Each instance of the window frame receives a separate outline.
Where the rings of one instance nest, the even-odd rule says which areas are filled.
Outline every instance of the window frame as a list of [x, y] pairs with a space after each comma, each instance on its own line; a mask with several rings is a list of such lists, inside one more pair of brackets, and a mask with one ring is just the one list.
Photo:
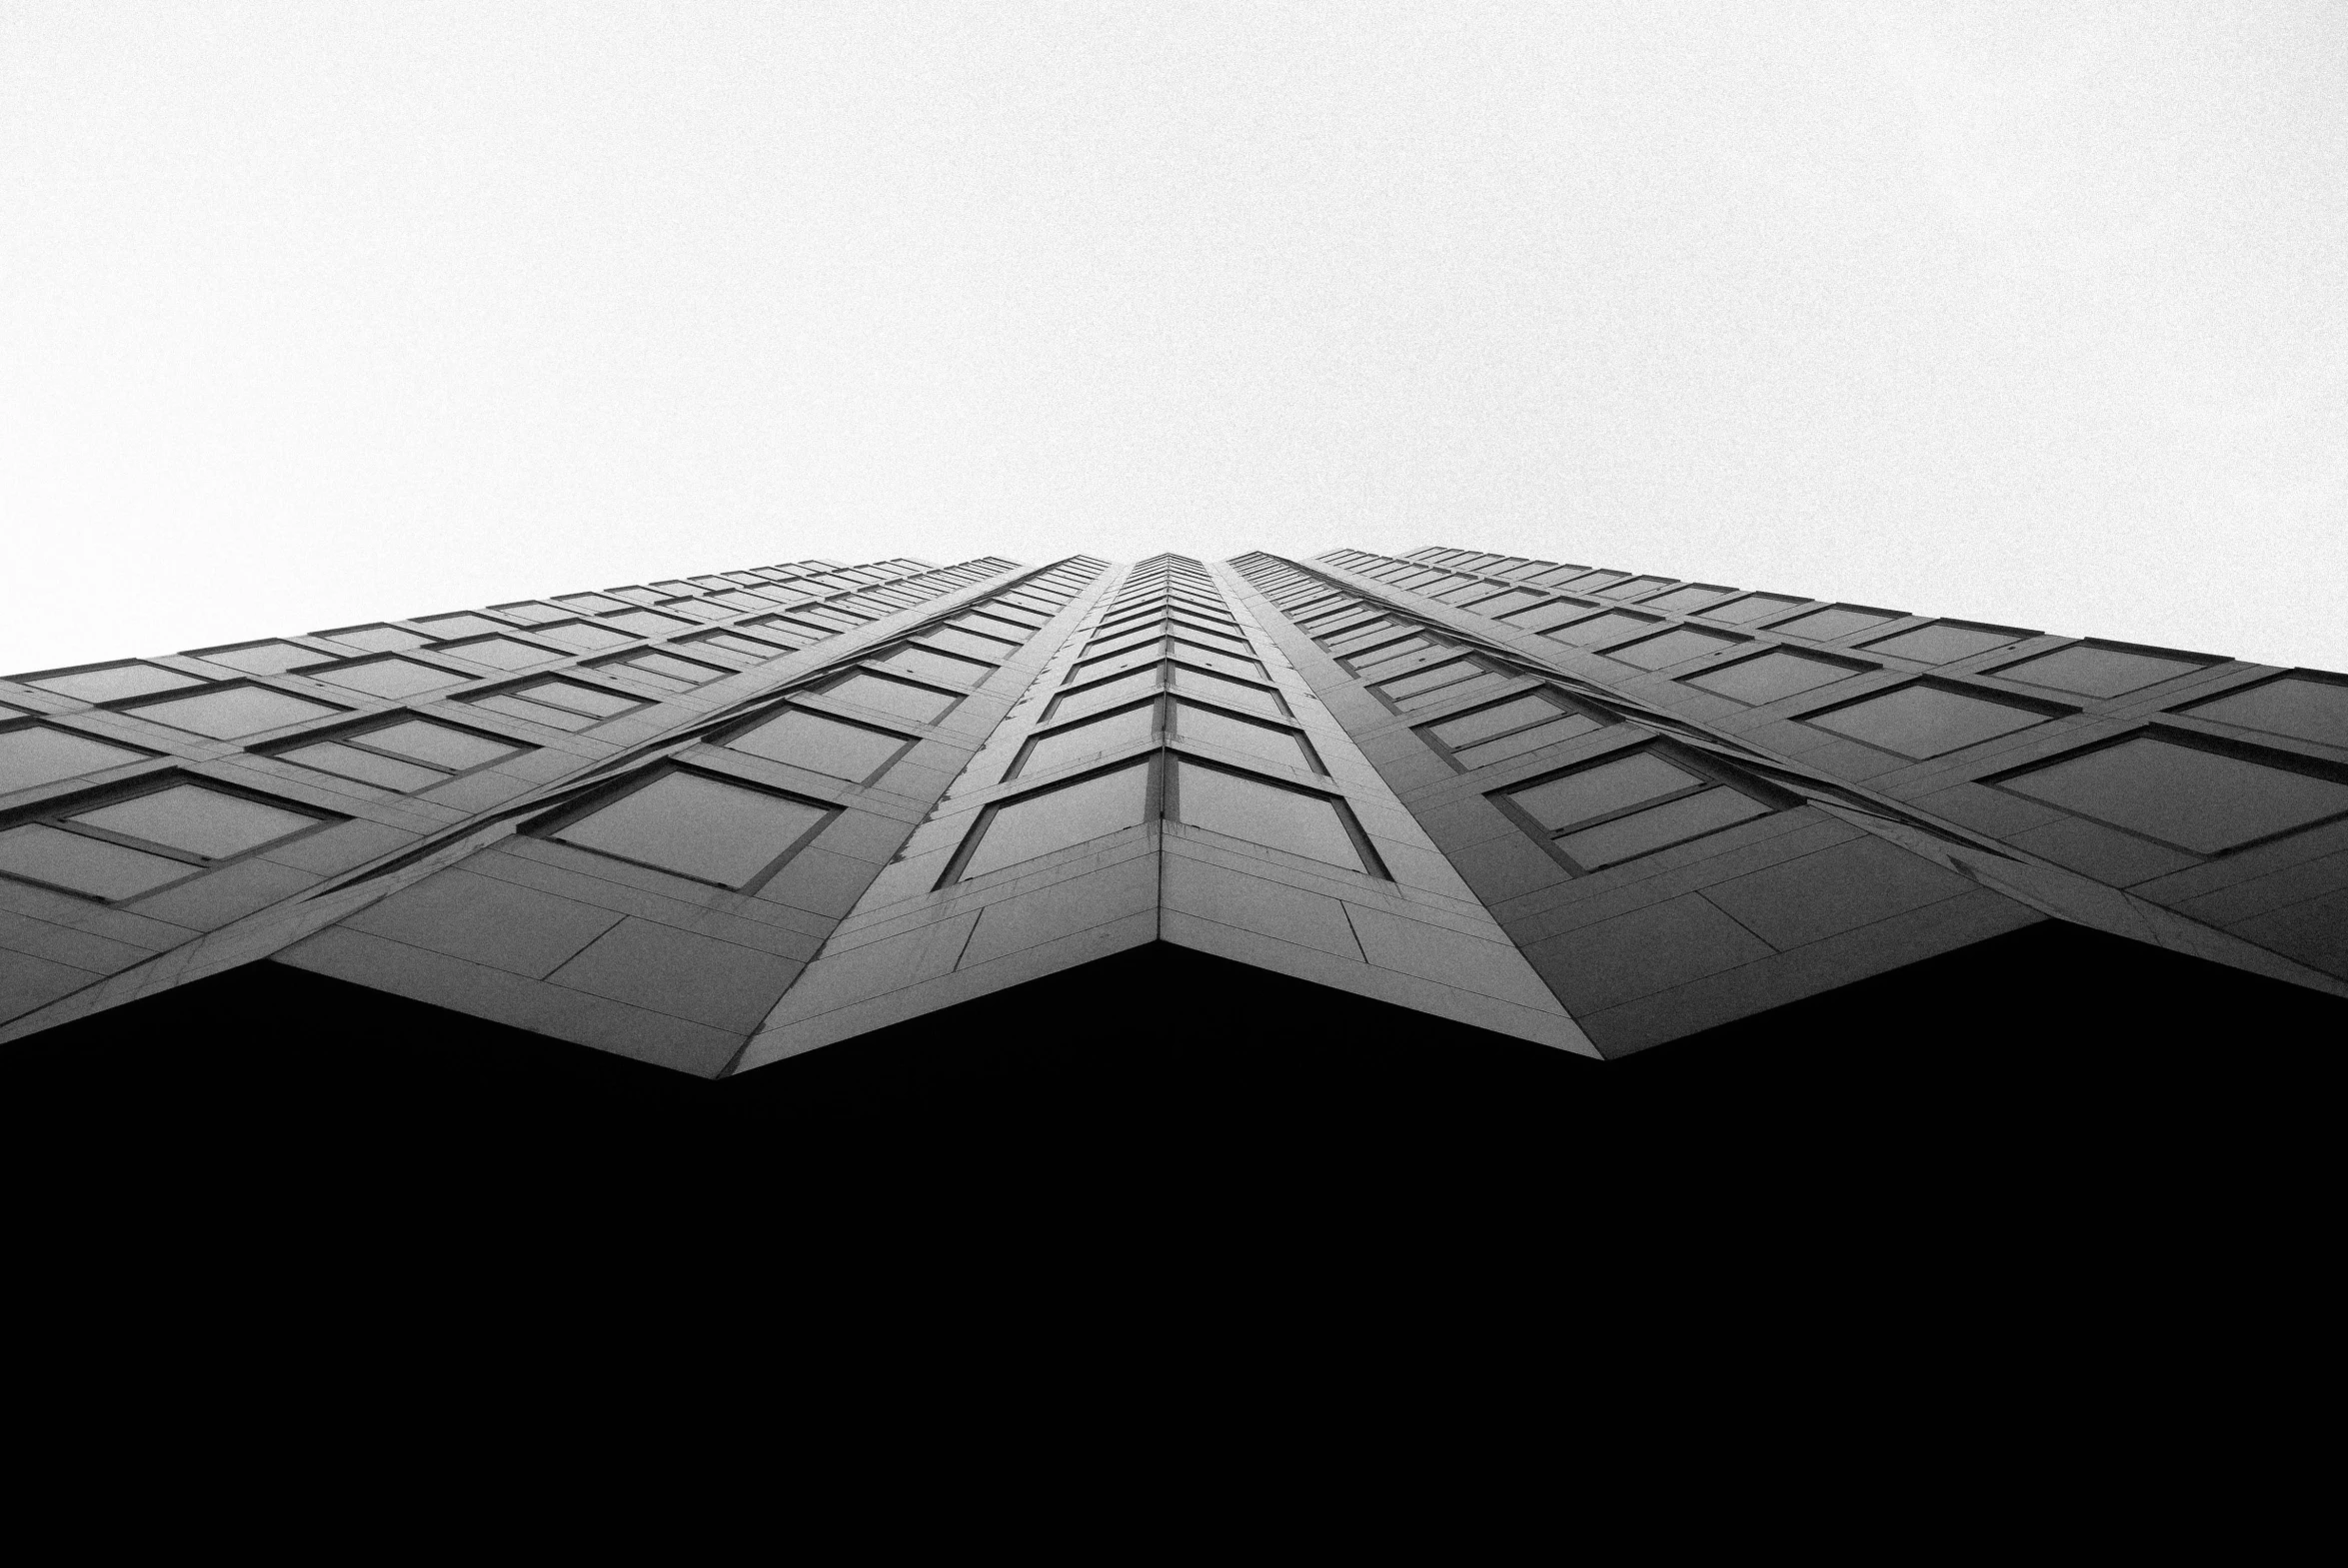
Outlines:
[[[109, 906], [125, 905], [183, 885], [188, 880], [354, 819], [350, 814], [216, 780], [183, 768], [170, 768], [106, 785], [88, 786], [0, 812], [0, 833], [34, 823], [188, 865], [186, 874], [117, 899], [10, 871], [0, 871], [0, 877]], [[185, 784], [311, 818], [312, 825], [262, 842], [227, 856], [211, 857], [109, 829], [66, 821], [72, 814], [127, 802]]]
[[1913, 676], [1788, 717], [1790, 721], [1825, 735], [1910, 764], [1938, 762], [1980, 746], [2007, 740], [2037, 727], [2031, 724], [1923, 757], [1900, 752], [1815, 723], [1816, 719], [1919, 688], [2038, 715], [2041, 723], [2080, 716], [2081, 708], [1932, 675]]
[[1348, 871], [1388, 882], [1394, 880], [1361, 825], [1345, 795], [1333, 789], [1316, 788], [1185, 751], [1175, 742], [1161, 749], [1159, 767], [1164, 771], [1160, 818], [1208, 832], [1217, 830], [1187, 822], [1179, 815], [1179, 772], [1175, 761], [1329, 803], [1362, 863], [1358, 868], [1342, 867], [1289, 849], [1232, 834], [1218, 833], [1337, 871]]
[[[1413, 726], [1411, 731], [1433, 752], [1460, 774], [1473, 773], [1479, 768], [1506, 766], [1521, 761], [1523, 754], [1491, 763], [1472, 765], [1461, 762], [1458, 752], [1434, 733], [1436, 728], [1533, 696], [1555, 707], [1562, 716], [1588, 718], [1600, 727], [1590, 735], [1601, 734], [1604, 728], [1625, 722], [1621, 715], [1574, 698], [1553, 685], [1544, 685], [1499, 696], [1473, 707]], [[1545, 717], [1469, 744], [1469, 749], [1494, 743], [1555, 721]]]
[[2011, 781], [2139, 740], [2152, 740], [2348, 786], [2348, 765], [2152, 721], [2118, 734], [1988, 774], [1975, 781], [2013, 798], [2079, 818], [2193, 858], [2198, 864], [2216, 861], [2348, 819], [2348, 808], [2217, 850], [2194, 849], [2100, 816], [2009, 787]]
[[169, 758], [171, 754], [119, 739], [74, 728], [63, 722], [75, 716], [31, 713], [18, 714], [13, 710], [0, 710], [0, 737], [31, 730], [46, 730], [98, 745], [136, 754], [131, 760], [61, 777], [45, 783], [17, 786], [24, 790], [46, 789], [117, 768], [128, 768]]
[[[517, 833], [577, 851], [610, 859], [702, 886], [745, 895], [753, 895], [818, 838], [846, 809], [845, 805], [715, 769], [700, 767], [672, 758], [652, 764], [631, 775], [612, 780], [518, 825]], [[726, 883], [599, 847], [575, 843], [554, 836], [560, 830], [678, 773], [819, 809], [823, 814], [775, 857], [742, 884]]]
[[[590, 724], [574, 729], [557, 725], [547, 725], [530, 717], [505, 714], [495, 710], [483, 711], [510, 722], [533, 724], [562, 734], [575, 735], [587, 734], [608, 724], [637, 715], [644, 710], [657, 706], [657, 701], [621, 689], [578, 679], [582, 666], [561, 674], [527, 675], [470, 692], [454, 701], [470, 709], [494, 697], [510, 697], [519, 702], [532, 702], [522, 690], [551, 683], [574, 685], [628, 702], [632, 707], [600, 719], [584, 714], [578, 716], [593, 719]], [[556, 712], [566, 712], [546, 704], [537, 704]]]
[[[394, 795], [412, 797], [451, 782], [500, 766], [520, 754], [542, 749], [539, 745], [402, 708], [392, 712], [268, 741], [245, 748], [245, 752], [334, 780], [340, 785], [356, 784]], [[456, 772], [405, 754], [386, 751], [364, 744], [365, 735], [413, 722], [446, 729], [505, 747], [507, 754]], [[355, 780], [283, 755], [307, 746], [328, 743], [352, 747], [389, 761], [443, 773], [441, 781], [414, 790], [398, 790], [364, 780]]]
[[734, 752], [733, 741], [773, 722], [792, 711], [904, 743], [863, 779], [851, 779], [818, 769], [742, 750], [737, 754], [756, 762], [797, 769], [859, 787], [869, 786], [897, 765], [923, 738], [797, 702], [788, 700], [773, 704], [743, 718], [730, 722], [699, 737], [699, 743]]
[[[1644, 739], [1515, 781], [1484, 793], [1484, 797], [1568, 872], [1577, 877], [1595, 875], [1763, 818], [1759, 815], [1702, 830], [1595, 868], [1582, 865], [1560, 846], [1563, 837], [1718, 787], [1727, 787], [1758, 801], [1773, 815], [1807, 802], [1799, 794], [1738, 771], [1690, 746], [1651, 734]], [[1550, 829], [1514, 800], [1515, 794], [1566, 778], [1650, 753], [1697, 778], [1693, 784]]]

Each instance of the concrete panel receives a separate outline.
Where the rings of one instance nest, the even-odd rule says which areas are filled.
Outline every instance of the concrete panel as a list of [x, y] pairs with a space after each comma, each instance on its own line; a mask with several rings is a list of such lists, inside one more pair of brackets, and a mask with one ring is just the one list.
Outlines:
[[1014, 895], [985, 906], [957, 967], [970, 967], [1019, 950], [1155, 909], [1160, 895], [1157, 857], [1144, 856]]
[[1528, 946], [1526, 956], [1555, 993], [1578, 1016], [1769, 955], [1775, 950], [1697, 893], [1689, 893]]
[[297, 869], [256, 857], [233, 864], [139, 901], [136, 911], [198, 930], [211, 930], [320, 883], [320, 874]]
[[973, 909], [900, 934], [819, 955], [764, 1023], [770, 1030], [883, 995], [943, 974], [955, 967], [981, 912]]
[[101, 973], [21, 952], [0, 953], [0, 1021], [16, 1017], [103, 978]]
[[1976, 890], [1973, 881], [1881, 839], [1865, 836], [1769, 868], [1704, 888], [1703, 895], [1778, 949], [1789, 948], [1900, 913], [1909, 908]]
[[2082, 819], [2067, 818], [2005, 837], [2009, 844], [2112, 885], [2124, 887], [2195, 864], [2196, 857]]
[[800, 961], [632, 916], [613, 927], [550, 976], [551, 982], [745, 1034], [754, 1029], [804, 966]]
[[1169, 853], [1165, 858], [1164, 906], [1241, 929], [1281, 938], [1342, 957], [1359, 960], [1363, 955], [1340, 899], [1300, 888], [1272, 878], [1206, 862], [1186, 854]]
[[419, 948], [449, 954], [514, 973], [539, 977], [550, 973], [623, 918], [616, 912], [452, 867], [351, 916], [342, 924]]
[[1557, 1008], [1556, 998], [1527, 964], [1523, 956], [1494, 930], [1492, 939], [1485, 939], [1360, 905], [1348, 905], [1347, 912], [1367, 961], [1378, 966], [1540, 1010]]
[[2234, 924], [2232, 932], [2330, 974], [2348, 978], [2348, 889], [2305, 900]]

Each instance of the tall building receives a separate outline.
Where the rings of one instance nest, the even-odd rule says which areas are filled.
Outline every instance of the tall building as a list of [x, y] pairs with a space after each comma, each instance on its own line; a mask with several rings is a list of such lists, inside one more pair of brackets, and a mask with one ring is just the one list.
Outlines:
[[1674, 1083], [1993, 1062], [2023, 1074], [2084, 1050], [2094, 1065], [2198, 1060], [2228, 1037], [2339, 1029], [2348, 996], [2348, 678], [1655, 575], [1436, 547], [1398, 558], [1350, 549], [1302, 560], [789, 563], [5, 679], [0, 698], [0, 1058], [159, 1084], [412, 1081], [409, 1103], [448, 1104], [481, 1083], [590, 1078], [614, 1095], [877, 1102], [976, 1077], [1032, 1082], [1121, 1072], [1242, 1096], [1264, 1071], [1319, 1083], [1379, 1074], [1396, 1095], [1572, 1096], [1618, 1072], [1674, 1073]]

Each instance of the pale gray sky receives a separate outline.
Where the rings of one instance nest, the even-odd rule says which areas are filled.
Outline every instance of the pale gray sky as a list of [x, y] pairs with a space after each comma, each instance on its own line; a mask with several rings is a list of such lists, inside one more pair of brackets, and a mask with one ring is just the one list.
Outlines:
[[1393, 549], [1443, 541], [2338, 670], [2348, 653], [2348, 6], [2319, 3], [2062, 5], [1018, 4], [250, 4], [0, 0], [0, 526], [10, 593], [0, 672], [63, 665], [791, 558]]

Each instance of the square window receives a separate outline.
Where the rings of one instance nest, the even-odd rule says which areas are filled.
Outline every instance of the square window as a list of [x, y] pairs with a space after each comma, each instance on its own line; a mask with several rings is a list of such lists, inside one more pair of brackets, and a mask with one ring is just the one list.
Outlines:
[[2217, 854], [2348, 813], [2348, 785], [2330, 771], [2320, 774], [2295, 759], [2243, 749], [2216, 750], [2164, 735], [2140, 734], [2117, 743], [2046, 763], [1991, 781], [2000, 787], [2194, 853]]
[[435, 666], [393, 656], [350, 664], [306, 667], [300, 673], [312, 679], [385, 699], [398, 700], [475, 678]]
[[1157, 702], [1148, 701], [1039, 734], [1026, 744], [1009, 777], [1032, 777], [1152, 740], [1156, 735], [1159, 712]]
[[220, 740], [233, 740], [349, 712], [257, 685], [224, 686], [193, 695], [132, 706], [121, 711], [137, 718]]
[[1596, 602], [1554, 598], [1531, 608], [1509, 613], [1502, 617], [1511, 627], [1530, 632], [1543, 632], [1586, 616], [1597, 607]]
[[606, 624], [646, 636], [664, 636], [698, 629], [697, 621], [657, 613], [646, 609], [628, 609], [601, 617]]
[[1190, 703], [1177, 701], [1174, 706], [1174, 730], [1177, 741], [1222, 748], [1307, 772], [1322, 773], [1316, 757], [1303, 737], [1293, 730]]
[[1906, 758], [1921, 760], [1937, 757], [2048, 722], [2055, 715], [1983, 695], [1928, 683], [1916, 683], [1803, 717], [1802, 722]]
[[0, 730], [0, 792], [30, 788], [105, 770], [148, 761], [153, 755], [56, 727], [34, 724]]
[[2348, 750], [2348, 678], [2301, 672], [2282, 676], [2179, 710], [2193, 718], [2241, 727]]
[[648, 706], [643, 700], [575, 682], [557, 679], [511, 687], [465, 700], [470, 706], [575, 734], [634, 710]]
[[1732, 594], [1736, 591], [1724, 586], [1691, 584], [1655, 596], [1642, 602], [1649, 609], [1666, 610], [1676, 613], [1690, 613]]
[[205, 684], [201, 678], [139, 661], [83, 669], [34, 674], [12, 678], [20, 683], [59, 696], [88, 703], [104, 703]]
[[826, 697], [925, 725], [937, 723], [961, 701], [961, 694], [860, 670], [818, 689]]
[[1563, 625], [1544, 634], [1555, 641], [1586, 647], [1659, 625], [1659, 618], [1622, 611], [1608, 611], [1596, 616]]
[[400, 652], [420, 647], [433, 639], [417, 633], [381, 624], [312, 634], [322, 639], [373, 653]]
[[1422, 732], [1461, 769], [1469, 770], [1522, 755], [1599, 730], [1605, 721], [1577, 711], [1544, 689], [1526, 694], [1423, 727]]
[[1289, 718], [1286, 706], [1274, 691], [1195, 669], [1177, 662], [1173, 667], [1172, 685], [1176, 692], [1225, 707], [1277, 719]]
[[983, 815], [945, 879], [976, 877], [1138, 825], [1146, 818], [1151, 760], [1144, 760], [991, 807]]
[[1046, 715], [1047, 722], [1057, 723], [1105, 711], [1155, 693], [1160, 684], [1164, 666], [1154, 663], [1146, 668], [1066, 691], [1053, 701]]
[[820, 830], [838, 808], [681, 769], [659, 772], [647, 782], [544, 830], [546, 837], [722, 887], [746, 891], [762, 883]]
[[2093, 698], [2110, 699], [2203, 669], [2219, 660], [2091, 642], [2085, 642], [1998, 668], [1992, 673], [2009, 680]]
[[599, 623], [580, 621], [569, 621], [535, 628], [533, 635], [576, 652], [589, 653], [627, 645], [640, 641], [632, 635]]
[[1569, 868], [1591, 872], [1770, 813], [1775, 806], [1650, 749], [1611, 758], [1491, 796], [1542, 837]]
[[440, 645], [432, 651], [438, 654], [450, 654], [474, 664], [492, 669], [509, 671], [528, 668], [568, 657], [562, 652], [507, 637], [490, 637], [468, 642]]
[[1766, 705], [1876, 668], [1853, 665], [1791, 650], [1773, 649], [1759, 655], [1681, 679], [1690, 686], [1752, 706]]
[[1599, 590], [1600, 597], [1618, 599], [1628, 599], [1652, 592], [1677, 581], [1668, 577], [1652, 576], [1642, 576]]
[[2018, 630], [1944, 621], [1932, 623], [1861, 645], [1867, 652], [1885, 654], [1924, 663], [1947, 663], [1977, 655], [2039, 634]]
[[1734, 624], [1746, 624], [1797, 606], [1805, 601], [1793, 597], [1763, 594], [1752, 594], [1697, 612], [1707, 618]]
[[1901, 618], [1900, 613], [1836, 604], [1772, 624], [1769, 630], [1819, 641], [1829, 641], [1853, 635]]
[[621, 600], [598, 594], [579, 594], [557, 597], [556, 603], [577, 610], [595, 614], [626, 610], [630, 607], [627, 601]]
[[1713, 633], [1687, 627], [1680, 627], [1626, 644], [1603, 650], [1603, 657], [1646, 670], [1658, 670], [1708, 656], [1736, 646], [1745, 640], [1727, 634]]
[[1532, 591], [1521, 589], [1508, 589], [1496, 594], [1462, 601], [1460, 607], [1481, 616], [1496, 617], [1542, 602], [1544, 596]]
[[974, 689], [994, 673], [996, 666], [912, 644], [903, 644], [871, 658], [877, 666], [920, 679]]
[[135, 897], [196, 873], [199, 867], [185, 860], [148, 853], [99, 838], [72, 833], [46, 823], [27, 823], [0, 831], [0, 873], [96, 898], [114, 901]]
[[860, 784], [871, 782], [916, 743], [915, 738], [796, 708], [786, 708], [719, 743], [724, 747]]
[[317, 663], [334, 655], [327, 652], [284, 641], [274, 640], [231, 647], [191, 652], [186, 657], [197, 658], [249, 675], [261, 676], [278, 675], [298, 666]]
[[406, 794], [428, 788], [526, 750], [517, 744], [439, 723], [410, 718], [392, 724], [347, 731], [269, 753], [279, 760]]
[[179, 777], [103, 802], [64, 805], [0, 831], [0, 872], [109, 902], [133, 898], [341, 818]]
[[1185, 824], [1358, 871], [1372, 871], [1343, 806], [1326, 796], [1285, 787], [1268, 781], [1182, 759], [1176, 762], [1174, 814]]
[[511, 630], [506, 624], [476, 614], [456, 614], [451, 615], [417, 619], [413, 625], [432, 634], [436, 638], [442, 640], [478, 636], [487, 636]]

